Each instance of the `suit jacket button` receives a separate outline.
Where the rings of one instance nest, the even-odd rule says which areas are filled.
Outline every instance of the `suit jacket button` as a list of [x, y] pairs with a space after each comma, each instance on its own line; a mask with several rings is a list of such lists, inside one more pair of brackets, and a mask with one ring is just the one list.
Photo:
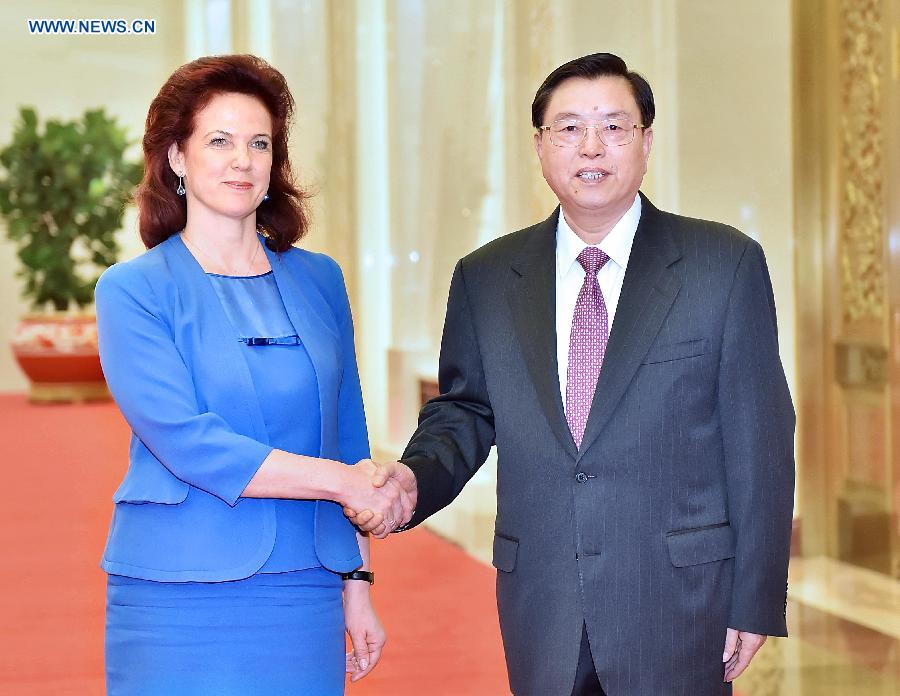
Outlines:
[[585, 483], [588, 479], [587, 475], [583, 472], [578, 472], [575, 477], [575, 478], [578, 483]]

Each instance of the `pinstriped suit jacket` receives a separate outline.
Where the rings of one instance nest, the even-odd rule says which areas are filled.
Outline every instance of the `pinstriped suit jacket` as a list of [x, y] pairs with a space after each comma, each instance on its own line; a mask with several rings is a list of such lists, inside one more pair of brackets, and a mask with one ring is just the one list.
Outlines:
[[722, 654], [726, 626], [762, 634], [786, 635], [785, 600], [794, 482], [793, 444], [794, 414], [778, 351], [774, 300], [763, 252], [757, 243], [725, 225], [664, 213], [645, 199], [581, 450], [577, 450], [566, 424], [557, 378], [553, 263], [558, 210], [544, 222], [492, 242], [458, 262], [452, 281], [440, 357], [440, 396], [426, 405], [404, 457], [417, 476], [420, 492], [413, 526], [452, 501], [496, 444], [498, 451], [498, 510], [494, 548], [499, 613], [511, 687], [516, 695], [569, 695], [574, 678], [582, 626], [586, 624], [600, 679], [608, 696], [709, 696], [731, 692], [723, 682]]

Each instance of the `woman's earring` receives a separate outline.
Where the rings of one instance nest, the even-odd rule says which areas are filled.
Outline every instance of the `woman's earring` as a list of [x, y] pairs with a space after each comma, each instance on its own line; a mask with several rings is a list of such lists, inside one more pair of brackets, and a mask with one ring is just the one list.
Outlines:
[[183, 180], [183, 175], [179, 175], [179, 182], [177, 187], [176, 192], [179, 196], [184, 196], [186, 191], [185, 190]]
[[269, 196], [268, 192], [266, 192], [263, 197], [262, 201], [264, 202], [269, 200]]

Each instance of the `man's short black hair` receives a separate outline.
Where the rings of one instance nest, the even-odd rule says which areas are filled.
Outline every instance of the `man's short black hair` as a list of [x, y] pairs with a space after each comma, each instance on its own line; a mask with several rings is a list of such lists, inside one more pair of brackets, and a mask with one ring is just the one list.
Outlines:
[[544, 125], [546, 110], [555, 89], [563, 82], [572, 78], [595, 79], [600, 77], [613, 76], [621, 77], [629, 83], [640, 111], [643, 126], [651, 127], [655, 116], [655, 106], [652, 90], [646, 79], [637, 72], [629, 71], [623, 59], [611, 53], [597, 53], [577, 58], [562, 65], [548, 75], [537, 91], [532, 106], [532, 125], [537, 129]]

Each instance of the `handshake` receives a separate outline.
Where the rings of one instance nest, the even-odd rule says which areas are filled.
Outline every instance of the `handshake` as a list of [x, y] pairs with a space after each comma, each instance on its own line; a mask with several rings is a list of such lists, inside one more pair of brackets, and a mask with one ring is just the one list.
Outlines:
[[340, 502], [348, 519], [361, 531], [370, 533], [381, 540], [398, 528], [408, 523], [414, 514], [417, 501], [417, 482], [414, 474], [407, 466], [399, 462], [379, 464], [371, 460], [362, 460], [351, 467], [349, 481]]

